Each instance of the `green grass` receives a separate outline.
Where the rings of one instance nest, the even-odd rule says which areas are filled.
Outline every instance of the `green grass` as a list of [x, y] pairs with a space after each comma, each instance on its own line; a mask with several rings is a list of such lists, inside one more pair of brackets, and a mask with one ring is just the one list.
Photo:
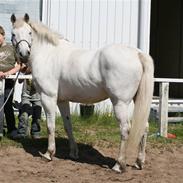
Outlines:
[[151, 122], [150, 125], [149, 133], [149, 137], [148, 139], [149, 143], [153, 144], [153, 145], [157, 144], [157, 146], [162, 145], [183, 145], [183, 122], [171, 124], [172, 123], [169, 123], [168, 128], [168, 133], [175, 134], [176, 136], [176, 138], [175, 139], [167, 138], [160, 137], [157, 133], [159, 132], [159, 128], [158, 123], [154, 122]]
[[[96, 114], [91, 117], [87, 118], [83, 118], [79, 116], [75, 115], [72, 115], [73, 127], [73, 132], [77, 142], [79, 143], [91, 145], [97, 145], [105, 147], [111, 147], [118, 146], [120, 141], [120, 134], [118, 124], [115, 119], [113, 115], [109, 114], [99, 115], [100, 114]], [[158, 127], [157, 123], [153, 122], [150, 123], [150, 128], [148, 140], [149, 143], [154, 145], [157, 144], [165, 145], [168, 144], [173, 144], [182, 145], [183, 143], [183, 123], [171, 124], [169, 125], [168, 129], [168, 133], [171, 133], [176, 134], [177, 138], [175, 139], [170, 139], [164, 138], [157, 136], [158, 128]], [[62, 138], [67, 138], [65, 131], [64, 131], [62, 119], [58, 116], [56, 119], [56, 137], [57, 139]], [[7, 137], [3, 137], [1, 141], [0, 142], [0, 146], [8, 147], [9, 146], [13, 146], [22, 147], [22, 143], [8, 139]], [[44, 146], [47, 146], [47, 135], [46, 122], [42, 120], [41, 124], [42, 128], [41, 133], [42, 138], [44, 138]], [[30, 140], [25, 142], [30, 144], [31, 145], [32, 144], [32, 140], [28, 139]]]
[[[92, 145], [98, 144], [109, 145], [115, 144], [120, 141], [119, 140], [119, 129], [117, 124], [116, 121], [113, 116], [109, 115], [98, 115], [96, 114], [91, 117], [87, 118], [83, 118], [76, 115], [72, 115], [73, 127], [73, 132], [77, 142]], [[66, 137], [66, 135], [63, 129], [63, 124], [60, 120], [60, 119], [61, 118], [57, 119], [57, 128], [59, 125], [59, 129], [58, 127], [56, 131], [57, 136], [58, 134], [62, 136], [62, 137]]]

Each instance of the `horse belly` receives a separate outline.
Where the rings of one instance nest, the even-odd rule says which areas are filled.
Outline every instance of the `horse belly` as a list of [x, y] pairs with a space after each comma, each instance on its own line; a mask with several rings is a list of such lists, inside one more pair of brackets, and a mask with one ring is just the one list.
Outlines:
[[83, 103], [87, 103], [89, 104], [99, 102], [108, 98], [108, 96], [106, 92], [103, 89], [99, 88], [89, 88], [85, 87], [83, 88], [70, 88], [62, 89], [59, 96], [59, 100], [66, 100], [74, 102]]

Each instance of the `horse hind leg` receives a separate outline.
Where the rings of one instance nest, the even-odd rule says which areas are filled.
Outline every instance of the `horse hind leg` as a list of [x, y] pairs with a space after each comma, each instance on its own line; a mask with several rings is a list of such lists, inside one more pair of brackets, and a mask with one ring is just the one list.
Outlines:
[[126, 151], [127, 141], [129, 133], [128, 115], [128, 104], [125, 103], [121, 101], [119, 101], [115, 104], [113, 104], [114, 108], [115, 115], [117, 120], [119, 123], [120, 128], [121, 142], [119, 152], [118, 158], [116, 163], [112, 169], [115, 171], [120, 173], [125, 171], [126, 167]]
[[70, 158], [74, 159], [78, 159], [79, 158], [78, 154], [78, 150], [77, 143], [75, 141], [72, 130], [72, 126], [70, 114], [69, 102], [62, 102], [57, 104], [59, 109], [62, 116], [62, 117], [64, 124], [64, 128], [67, 134], [69, 141], [70, 151], [70, 155], [69, 153]]
[[141, 141], [139, 145], [138, 155], [135, 165], [136, 168], [141, 170], [141, 168], [142, 170], [144, 165], [145, 159], [145, 154], [146, 156], [145, 150], [147, 137], [149, 129], [149, 124], [147, 121], [147, 125], [143, 136], [142, 137]]

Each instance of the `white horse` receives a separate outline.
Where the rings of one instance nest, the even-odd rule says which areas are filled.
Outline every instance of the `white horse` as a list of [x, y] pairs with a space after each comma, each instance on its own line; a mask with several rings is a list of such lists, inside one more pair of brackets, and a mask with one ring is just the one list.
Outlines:
[[[70, 151], [70, 157], [75, 159], [78, 158], [78, 149], [72, 133], [69, 105], [69, 101], [84, 103], [94, 103], [109, 98], [112, 102], [116, 118], [119, 123], [120, 128], [121, 142], [118, 159], [113, 169], [118, 172], [122, 172], [126, 166], [126, 152], [127, 146], [134, 151], [139, 147], [139, 152], [136, 158], [137, 167], [142, 168], [145, 158], [145, 152], [146, 130], [147, 124], [153, 92], [153, 86], [154, 80], [153, 76], [154, 70], [153, 62], [150, 56], [136, 49], [123, 46], [119, 44], [115, 44], [96, 50], [88, 50], [79, 48], [50, 30], [45, 26], [39, 23], [31, 22], [27, 13], [23, 18], [16, 19], [13, 13], [11, 20], [13, 26], [12, 33], [12, 41], [15, 46], [21, 61], [25, 63], [29, 59], [31, 62], [33, 79], [40, 93], [43, 107], [46, 113], [48, 134], [48, 149], [46, 153], [41, 155], [50, 161], [54, 155], [56, 150], [55, 145], [55, 116], [56, 106], [58, 106], [64, 122], [64, 126], [69, 139]], [[132, 126], [130, 129], [127, 117], [127, 112], [128, 106], [133, 99], [135, 103], [135, 107], [132, 122]]]

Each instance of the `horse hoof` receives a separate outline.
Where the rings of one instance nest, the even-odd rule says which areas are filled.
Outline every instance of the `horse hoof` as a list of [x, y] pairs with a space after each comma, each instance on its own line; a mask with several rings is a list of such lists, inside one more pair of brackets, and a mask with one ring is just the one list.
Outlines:
[[52, 161], [52, 159], [48, 152], [47, 152], [44, 154], [40, 152], [39, 153], [42, 158], [43, 159], [47, 161]]
[[123, 166], [118, 163], [117, 163], [113, 166], [112, 170], [113, 170], [118, 173], [122, 173], [126, 171], [126, 165]]
[[134, 166], [136, 169], [142, 170], [143, 168], [144, 163], [138, 158], [136, 161], [136, 162]]
[[113, 170], [118, 173], [121, 173], [122, 172], [119, 165], [117, 164], [115, 164], [112, 169]]

